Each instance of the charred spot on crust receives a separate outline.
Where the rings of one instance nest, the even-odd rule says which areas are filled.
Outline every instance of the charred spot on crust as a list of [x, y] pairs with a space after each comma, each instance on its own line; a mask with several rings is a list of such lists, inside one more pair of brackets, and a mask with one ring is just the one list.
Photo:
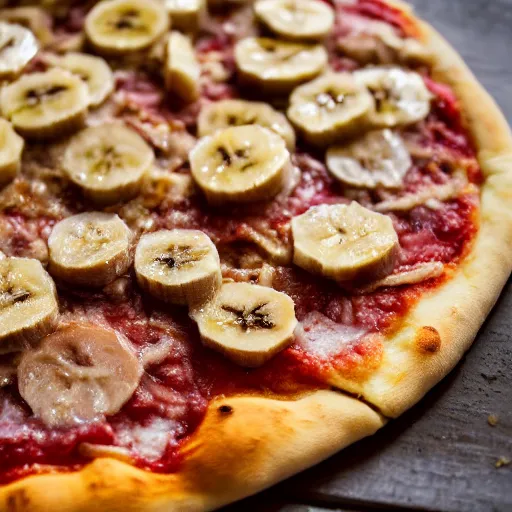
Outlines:
[[420, 352], [426, 354], [433, 354], [437, 352], [440, 348], [441, 344], [441, 338], [437, 330], [433, 327], [425, 326], [420, 329], [416, 339], [416, 344]]
[[233, 409], [230, 405], [224, 404], [225, 405], [221, 405], [218, 409], [219, 412], [224, 415], [229, 415], [233, 413]]
[[30, 501], [26, 492], [25, 489], [20, 489], [11, 493], [7, 498], [6, 503], [8, 512], [15, 512], [27, 509], [30, 504]]

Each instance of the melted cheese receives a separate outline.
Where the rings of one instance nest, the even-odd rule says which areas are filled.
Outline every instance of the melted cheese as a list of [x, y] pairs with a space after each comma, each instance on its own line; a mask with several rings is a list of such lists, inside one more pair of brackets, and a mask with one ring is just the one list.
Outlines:
[[341, 324], [337, 324], [324, 315], [318, 312], [310, 312], [299, 325], [296, 331], [296, 343], [308, 353], [325, 358], [338, 354], [348, 345], [350, 345], [363, 337], [368, 332], [364, 329], [358, 328]]

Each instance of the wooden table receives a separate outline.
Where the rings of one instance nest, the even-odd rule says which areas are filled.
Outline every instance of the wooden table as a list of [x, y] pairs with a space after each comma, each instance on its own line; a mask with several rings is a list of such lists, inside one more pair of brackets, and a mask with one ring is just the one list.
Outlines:
[[[227, 508], [222, 512], [326, 512], [330, 510], [357, 511], [394, 510], [512, 512], [512, 465], [496, 468], [495, 464], [500, 456], [512, 458], [512, 285], [510, 281], [500, 300], [481, 331], [472, 349], [452, 373], [411, 410], [388, 425], [374, 436], [361, 441], [321, 464], [278, 485], [266, 492]], [[508, 119], [512, 122], [512, 0], [408, 0], [416, 6], [417, 12], [439, 29], [461, 53], [482, 82], [500, 104]], [[494, 427], [487, 424], [490, 413], [499, 416], [498, 424]]]

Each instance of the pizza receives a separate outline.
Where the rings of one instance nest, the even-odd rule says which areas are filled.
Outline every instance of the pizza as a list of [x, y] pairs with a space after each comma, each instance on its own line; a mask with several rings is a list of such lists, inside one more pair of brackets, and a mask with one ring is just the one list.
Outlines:
[[460, 361], [496, 300], [512, 268], [512, 136], [502, 114], [453, 49], [404, 4], [381, 0], [260, 0], [256, 1], [146, 0], [13, 2], [0, 10], [0, 408], [0, 509], [13, 511], [158, 510], [201, 511], [214, 509], [263, 489], [372, 434], [419, 400]]

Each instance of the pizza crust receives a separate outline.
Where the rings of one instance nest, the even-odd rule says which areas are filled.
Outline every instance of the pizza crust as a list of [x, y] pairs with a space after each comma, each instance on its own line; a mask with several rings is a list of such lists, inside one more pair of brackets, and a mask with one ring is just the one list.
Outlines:
[[[110, 458], [98, 459], [79, 471], [31, 476], [0, 488], [0, 510], [41, 512], [49, 510], [68, 512], [99, 510], [106, 511], [173, 511], [188, 512], [209, 510], [254, 493], [314, 464], [352, 443], [375, 432], [386, 423], [386, 419], [363, 402], [334, 391], [318, 391], [296, 400], [280, 400], [252, 396], [220, 398], [212, 402], [202, 425], [185, 446], [183, 466], [177, 474], [163, 475], [147, 472]], [[435, 55], [435, 77], [450, 84], [460, 99], [467, 124], [478, 148], [478, 158], [486, 179], [482, 189], [481, 228], [471, 252], [446, 285], [424, 298], [406, 318], [402, 329], [385, 343], [384, 359], [380, 369], [364, 382], [352, 382], [333, 374], [332, 382], [342, 389], [360, 395], [387, 416], [396, 417], [414, 404], [452, 369], [468, 348], [497, 298], [512, 268], [512, 167], [512, 137], [508, 126], [499, 109], [477, 81], [459, 56], [443, 38], [427, 24], [418, 22], [425, 41]], [[409, 5], [398, 3], [411, 16]]]
[[46, 512], [53, 509], [62, 512], [93, 511], [145, 511], [186, 512], [210, 510], [259, 491], [272, 484], [319, 462], [340, 449], [377, 431], [386, 422], [382, 416], [360, 401], [332, 391], [318, 391], [296, 400], [281, 400], [248, 396], [217, 399], [210, 404], [205, 420], [184, 448], [184, 463], [179, 472], [171, 475], [160, 475], [144, 471], [112, 458], [97, 459], [79, 472], [32, 476], [2, 488], [0, 492], [0, 510], [31, 512]]

